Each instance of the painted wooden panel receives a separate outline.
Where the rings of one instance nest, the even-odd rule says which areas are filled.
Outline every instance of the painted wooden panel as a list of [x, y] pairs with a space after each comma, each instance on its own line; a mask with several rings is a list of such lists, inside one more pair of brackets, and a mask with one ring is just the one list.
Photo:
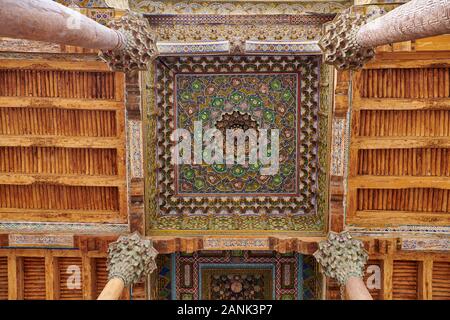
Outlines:
[[414, 300], [418, 299], [418, 287], [419, 265], [418, 261], [394, 261], [393, 268], [393, 300]]
[[0, 300], [7, 300], [8, 298], [8, 258], [6, 257], [0, 257]]
[[450, 90], [450, 68], [444, 67], [431, 54], [419, 56], [403, 53], [385, 55], [374, 65], [354, 74], [353, 81], [352, 138], [350, 140], [350, 167], [348, 181], [349, 185], [346, 223], [353, 225], [368, 227], [378, 227], [406, 225], [448, 225], [450, 218], [448, 178], [450, 174], [450, 158], [449, 145], [450, 129], [448, 125], [450, 118], [449, 104]]
[[[9, 299], [45, 299], [68, 300], [96, 299], [108, 281], [108, 274], [106, 266], [107, 259], [106, 246], [102, 249], [98, 247], [92, 247], [93, 251], [87, 251], [59, 249], [12, 249], [0, 248], [0, 300]], [[143, 283], [138, 283], [133, 299], [145, 299], [145, 287]], [[125, 288], [120, 299], [130, 299], [129, 288]], [[89, 242], [102, 243], [102, 238], [91, 238]]]
[[127, 223], [126, 162], [125, 163], [124, 74], [106, 71], [106, 65], [96, 62], [94, 69], [91, 61], [20, 60], [1, 60], [0, 66], [0, 219], [11, 221], [60, 222], [102, 222]]
[[0, 70], [0, 96], [47, 97], [76, 98], [85, 99], [114, 99], [116, 86], [114, 73], [110, 72], [65, 71], [53, 70], [26, 70], [22, 69], [14, 70], [8, 69], [6, 70]]
[[96, 258], [94, 259], [95, 281], [95, 291], [94, 289], [95, 295], [94, 293], [95, 298], [97, 298], [107, 283], [108, 281], [107, 260], [106, 258]]
[[3, 173], [63, 174], [76, 175], [117, 175], [117, 153], [116, 149], [96, 149], [74, 148], [44, 147], [0, 147], [0, 172]]
[[450, 213], [450, 202], [449, 200], [450, 190], [446, 190], [434, 188], [411, 188], [407, 189], [358, 189], [357, 196], [358, 210], [393, 210], [400, 211], [423, 212], [437, 212]]
[[436, 261], [433, 263], [432, 280], [432, 296], [433, 300], [450, 300], [450, 262], [442, 261]]
[[82, 261], [81, 257], [57, 257], [58, 273], [58, 280], [59, 292], [58, 299], [63, 300], [83, 300], [82, 281], [81, 271], [82, 267]]
[[101, 137], [113, 137], [117, 135], [117, 125], [116, 114], [114, 111], [96, 110], [73, 110], [67, 109], [45, 108], [2, 107], [0, 110], [0, 134], [5, 135], [30, 135], [53, 136], [78, 136]]
[[327, 291], [326, 294], [326, 300], [341, 300], [340, 286], [336, 280], [330, 278], [326, 278]]
[[22, 257], [23, 277], [23, 300], [45, 300], [46, 298], [45, 268], [45, 259], [42, 257]]
[[[374, 300], [379, 300], [383, 299], [382, 293], [381, 286], [377, 286], [382, 282], [382, 278], [379, 284], [376, 277], [381, 276], [381, 278], [383, 273], [382, 266], [382, 260], [368, 260], [366, 267], [364, 276], [363, 281], [368, 287], [369, 291], [372, 296]], [[377, 271], [380, 270], [380, 273]]]
[[400, 68], [396, 69], [366, 69], [361, 72], [361, 97], [376, 98], [446, 98], [450, 97], [450, 68]]
[[360, 149], [358, 155], [358, 175], [393, 176], [443, 176], [448, 177], [450, 174], [450, 150], [445, 148], [410, 148], [406, 149]]
[[134, 285], [133, 284], [132, 293], [132, 300], [145, 300], [146, 298], [146, 291], [145, 282], [142, 281], [138, 283]]
[[364, 110], [360, 110], [360, 119], [359, 136], [382, 137], [410, 137], [414, 136], [421, 137], [445, 137], [450, 136], [450, 128], [448, 125], [450, 117], [450, 110]]
[[71, 210], [101, 210], [118, 211], [119, 207], [118, 201], [117, 188], [111, 187], [81, 187], [35, 184], [33, 185], [0, 185], [0, 208], [5, 209], [9, 208], [20, 209], [38, 209]]

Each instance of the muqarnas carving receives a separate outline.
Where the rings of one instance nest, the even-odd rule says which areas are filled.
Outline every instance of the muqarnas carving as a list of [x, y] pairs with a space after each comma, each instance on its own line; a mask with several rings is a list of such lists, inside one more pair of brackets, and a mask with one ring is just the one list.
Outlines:
[[[319, 151], [321, 139], [326, 139], [326, 127], [319, 126], [320, 56], [210, 56], [206, 57], [160, 57], [155, 64], [155, 78], [154, 107], [157, 111], [156, 128], [150, 128], [148, 139], [156, 139], [156, 154], [150, 158], [149, 170], [157, 170], [157, 188], [154, 200], [155, 211], [150, 222], [150, 229], [207, 230], [288, 230], [321, 231], [323, 227], [323, 213], [317, 210], [317, 188], [320, 178], [319, 154], [327, 154]], [[202, 121], [203, 129], [214, 128], [223, 131], [229, 128], [279, 130], [280, 152], [279, 170], [274, 175], [261, 175], [259, 164], [188, 164], [174, 165], [171, 160], [174, 143], [171, 136], [175, 128], [187, 129], [194, 137], [194, 121]], [[147, 146], [155, 146], [150, 141]]]
[[[174, 113], [176, 117], [176, 127], [187, 129], [190, 133], [194, 134], [194, 123], [200, 121], [204, 130], [215, 128], [221, 132], [226, 141], [226, 130], [240, 129], [244, 132], [253, 128], [257, 133], [259, 128], [269, 130], [278, 129], [280, 137], [280, 162], [278, 173], [271, 175], [262, 175], [260, 170], [262, 165], [260, 161], [249, 165], [235, 164], [182, 164], [175, 167], [175, 195], [224, 196], [247, 195], [254, 196], [287, 195], [301, 197], [298, 167], [300, 150], [299, 123], [300, 103], [298, 99], [299, 73], [276, 74], [241, 73], [237, 74], [176, 74], [175, 79], [176, 90], [175, 94]], [[268, 153], [273, 150], [268, 148]]]

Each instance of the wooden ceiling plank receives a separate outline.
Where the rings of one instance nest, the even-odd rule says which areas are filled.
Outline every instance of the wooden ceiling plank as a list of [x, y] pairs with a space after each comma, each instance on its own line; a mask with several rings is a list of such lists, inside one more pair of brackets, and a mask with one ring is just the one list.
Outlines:
[[79, 148], [103, 148], [107, 149], [123, 147], [124, 142], [119, 139], [115, 138], [93, 137], [73, 137], [51, 136], [15, 136], [12, 135], [8, 136], [0, 136], [0, 146], [52, 146], [56, 147]]
[[59, 98], [26, 97], [0, 97], [0, 108], [53, 108], [60, 109], [83, 110], [119, 110], [124, 108], [123, 102], [111, 101], [109, 100], [93, 99]]
[[123, 187], [127, 185], [123, 178], [117, 176], [95, 175], [76, 175], [40, 174], [28, 174], [6, 173], [0, 173], [0, 184], [28, 185], [36, 183], [45, 184], [75, 186], [105, 186], [114, 187], [112, 186]]

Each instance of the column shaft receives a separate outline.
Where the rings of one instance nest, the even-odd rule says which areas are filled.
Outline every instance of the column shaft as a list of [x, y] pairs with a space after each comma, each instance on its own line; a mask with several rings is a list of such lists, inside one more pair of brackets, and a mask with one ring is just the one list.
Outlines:
[[398, 7], [384, 15], [362, 26], [356, 35], [356, 41], [361, 47], [368, 48], [391, 43], [412, 40], [443, 34], [450, 33], [450, 0], [413, 0]]
[[370, 294], [362, 278], [358, 277], [349, 277], [345, 285], [345, 289], [346, 295], [348, 300], [373, 300], [372, 296]]
[[97, 299], [98, 300], [118, 300], [120, 297], [123, 291], [124, 287], [124, 282], [122, 279], [118, 278], [114, 278], [110, 280], [109, 280]]
[[0, 19], [1, 23], [0, 36], [23, 39], [51, 42], [60, 44], [78, 46], [86, 48], [109, 50], [121, 48], [125, 47], [125, 41], [123, 36], [119, 32], [106, 27], [76, 11], [62, 5], [51, 0], [0, 0]]

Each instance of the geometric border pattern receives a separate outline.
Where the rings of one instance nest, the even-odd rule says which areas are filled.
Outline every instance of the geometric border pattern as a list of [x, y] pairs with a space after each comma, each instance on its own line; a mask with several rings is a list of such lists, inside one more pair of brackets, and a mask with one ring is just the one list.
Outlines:
[[29, 222], [0, 222], [0, 232], [53, 232], [74, 233], [78, 234], [101, 233], [105, 233], [120, 234], [129, 232], [129, 224], [112, 224], [90, 223], [55, 223], [35, 222], [37, 223]]
[[[157, 196], [158, 190], [155, 182], [157, 178], [156, 173], [161, 164], [155, 160], [157, 155], [155, 148], [157, 137], [156, 131], [158, 115], [161, 116], [161, 109], [155, 107], [160, 101], [160, 95], [155, 95], [155, 90], [161, 90], [161, 84], [173, 77], [174, 71], [169, 68], [159, 69], [163, 72], [157, 81], [156, 62], [147, 74], [147, 116], [145, 120], [146, 134], [145, 142], [146, 168], [147, 230], [147, 234], [187, 233], [209, 233], [209, 230], [217, 230], [235, 233], [246, 230], [251, 230], [258, 233], [264, 233], [276, 231], [298, 231], [308, 234], [323, 234], [326, 224], [328, 205], [327, 199], [328, 195], [328, 178], [326, 174], [328, 165], [329, 149], [329, 136], [328, 129], [331, 106], [330, 92], [332, 88], [332, 73], [329, 67], [325, 66], [320, 67], [320, 104], [315, 108], [318, 119], [317, 133], [318, 149], [317, 153], [318, 161], [317, 181], [315, 185], [315, 190], [321, 190], [317, 194], [317, 198], [313, 201], [314, 209], [307, 212], [310, 214], [290, 214], [283, 216], [266, 214], [260, 215], [190, 215], [160, 216]], [[216, 59], [221, 57], [187, 57], [183, 59], [204, 59]], [[313, 61], [318, 61], [319, 57], [303, 56], [302, 59], [309, 59]], [[163, 92], [167, 100], [171, 99], [171, 92]], [[182, 64], [176, 62], [172, 65], [180, 68]], [[298, 59], [299, 57], [286, 57], [282, 59]], [[192, 72], [192, 67], [187, 67], [187, 71]]]
[[[322, 277], [317, 263], [314, 257], [309, 255], [293, 254], [281, 254], [273, 252], [263, 251], [201, 251], [190, 254], [184, 254], [176, 253], [169, 255], [160, 255], [158, 265], [159, 275], [157, 280], [159, 289], [156, 293], [157, 300], [196, 299], [200, 298], [201, 294], [200, 267], [204, 269], [220, 267], [230, 269], [242, 269], [249, 268], [254, 269], [272, 267], [274, 274], [274, 299], [320, 300], [322, 296]], [[189, 264], [191, 273], [188, 287], [181, 285], [184, 278], [181, 274], [183, 269], [181, 266], [186, 263]], [[294, 271], [289, 286], [283, 285], [283, 273], [290, 271]], [[296, 270], [282, 268], [282, 264], [289, 264]]]
[[[148, 116], [145, 122], [146, 129], [146, 156], [147, 172], [146, 176], [148, 207], [148, 234], [154, 234], [162, 230], [170, 232], [178, 231], [194, 231], [198, 232], [212, 230], [226, 230], [230, 231], [253, 230], [262, 232], [273, 231], [301, 231], [307, 233], [323, 233], [326, 219], [328, 186], [326, 173], [328, 162], [328, 127], [330, 108], [329, 90], [332, 82], [329, 67], [319, 67], [319, 57], [311, 56], [293, 57], [286, 56], [272, 57], [272, 59], [281, 59], [274, 66], [278, 69], [289, 60], [304, 61], [317, 65], [316, 75], [320, 80], [320, 87], [316, 90], [320, 91], [320, 99], [316, 99], [317, 104], [308, 109], [313, 113], [310, 118], [317, 117], [317, 134], [316, 138], [318, 163], [316, 178], [316, 182], [312, 184], [313, 188], [306, 192], [311, 193], [319, 191], [316, 198], [311, 196], [310, 201], [300, 214], [291, 213], [283, 216], [270, 214], [254, 215], [233, 214], [227, 215], [190, 215], [184, 214], [172, 216], [161, 216], [158, 209], [161, 204], [157, 202], [158, 189], [154, 182], [157, 178], [156, 174], [157, 168], [161, 168], [161, 162], [154, 160], [156, 156], [154, 151], [158, 135], [155, 130], [158, 126], [157, 115], [161, 116], [163, 108], [154, 106], [161, 104], [161, 97], [172, 104], [172, 85], [162, 88], [161, 84], [169, 81], [178, 71], [193, 72], [211, 65], [217, 64], [217, 59], [245, 59], [241, 56], [232, 56], [230, 57], [184, 57], [182, 62], [190, 59], [191, 63], [180, 63], [180, 58], [172, 58], [163, 62], [170, 67], [164, 68], [152, 66], [152, 70], [147, 75], [147, 98]], [[264, 57], [258, 57], [257, 66], [263, 71], [274, 67], [273, 61], [266, 64], [259, 62]], [[322, 74], [319, 78], [319, 69]], [[160, 92], [155, 94], [155, 89]]]
[[[201, 280], [202, 270], [219, 268], [236, 269], [264, 269], [271, 268], [273, 271], [273, 278], [274, 283], [273, 290], [273, 298], [277, 300], [284, 299], [299, 299], [299, 292], [301, 292], [301, 275], [299, 267], [300, 262], [298, 254], [291, 254], [283, 255], [276, 253], [268, 252], [264, 255], [265, 252], [258, 251], [254, 253], [250, 251], [232, 251], [206, 252], [189, 254], [174, 253], [174, 259], [176, 274], [176, 286], [173, 298], [183, 300], [187, 299], [196, 300], [201, 299]], [[289, 269], [292, 274], [292, 284], [288, 287], [283, 286], [283, 265], [288, 265], [293, 266], [293, 269]], [[184, 288], [181, 282], [182, 267], [188, 265], [191, 275], [190, 286]]]

